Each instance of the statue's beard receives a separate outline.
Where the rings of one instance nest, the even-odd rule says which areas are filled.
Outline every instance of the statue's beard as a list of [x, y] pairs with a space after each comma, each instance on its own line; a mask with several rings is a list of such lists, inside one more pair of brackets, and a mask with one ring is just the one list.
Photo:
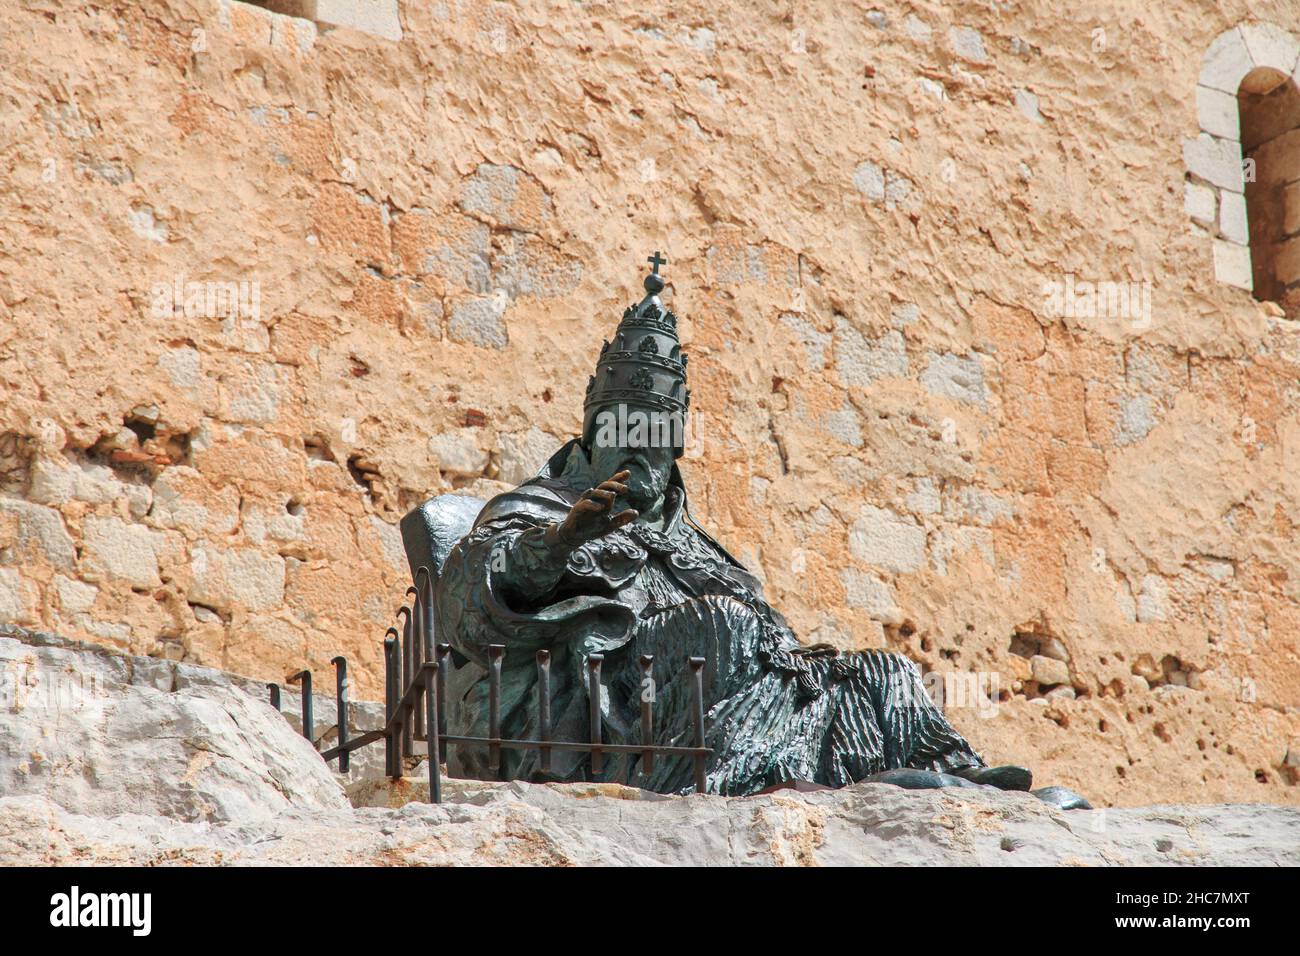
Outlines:
[[654, 506], [661, 500], [668, 484], [669, 469], [661, 470], [655, 468], [639, 456], [634, 456], [620, 464], [619, 470], [629, 470], [629, 476], [625, 483], [629, 489], [623, 497], [629, 506], [644, 514], [653, 510]]

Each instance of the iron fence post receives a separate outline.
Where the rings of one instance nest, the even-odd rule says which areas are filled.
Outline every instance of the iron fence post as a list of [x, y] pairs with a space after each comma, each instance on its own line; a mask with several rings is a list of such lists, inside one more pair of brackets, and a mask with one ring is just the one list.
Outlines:
[[[416, 586], [408, 587], [406, 594], [412, 597], [411, 638], [411, 646], [408, 652], [411, 662], [412, 681], [418, 676], [423, 662], [423, 650], [425, 639], [423, 631], [424, 625], [424, 616], [422, 606], [422, 593]], [[418, 691], [412, 701], [411, 732], [412, 739], [418, 738], [423, 733], [423, 708], [422, 691]]]
[[[398, 644], [396, 628], [390, 627], [384, 640], [385, 662], [385, 710], [386, 724], [391, 722], [395, 714], [397, 697]], [[386, 775], [395, 778], [401, 776], [396, 727], [395, 724], [385, 736], [386, 764]]]
[[347, 746], [349, 737], [348, 679], [346, 658], [340, 655], [331, 660], [336, 669], [336, 701], [338, 746], [340, 750], [338, 771], [344, 774], [348, 773], [350, 768], [350, 756]]
[[412, 658], [412, 646], [413, 642], [412, 625], [413, 618], [410, 607], [403, 604], [396, 613], [404, 619], [401, 634], [400, 688], [397, 695], [401, 736], [402, 753], [405, 757], [413, 752], [413, 743], [410, 715], [406, 700], [406, 694], [411, 685], [413, 675]]
[[303, 670], [287, 678], [287, 683], [301, 683], [301, 709], [302, 735], [315, 747], [311, 671]]
[[[641, 731], [642, 743], [649, 747], [654, 743], [653, 721], [653, 705], [656, 689], [653, 679], [653, 655], [642, 655], [639, 660], [642, 674], [641, 705]], [[648, 775], [654, 771], [654, 752], [648, 749], [644, 754], [642, 760], [642, 773]]]
[[[433, 598], [432, 580], [428, 567], [422, 566], [416, 571], [415, 582], [416, 588], [420, 590], [422, 597], [423, 623], [422, 629], [423, 641], [422, 649], [424, 660], [434, 660], [435, 643], [434, 638], [435, 624]], [[422, 588], [420, 580], [425, 581]]]
[[602, 740], [601, 699], [601, 667], [603, 660], [603, 654], [590, 654], [587, 661], [588, 676], [590, 739], [592, 744], [591, 757], [591, 765], [593, 777], [600, 775], [603, 767], [601, 744]]
[[[432, 579], [427, 566], [421, 566], [416, 572], [414, 580], [420, 603], [420, 613], [419, 632], [421, 636], [421, 644], [417, 651], [421, 662], [436, 660], [435, 651], [434, 632], [435, 628]], [[419, 729], [427, 736], [431, 733], [437, 734], [438, 728], [430, 730], [425, 719], [428, 709], [426, 704], [425, 713], [421, 714]], [[425, 695], [429, 694], [429, 688], [425, 688]]]
[[448, 672], [450, 668], [451, 645], [447, 643], [437, 644], [437, 655], [436, 659], [439, 666], [437, 677], [438, 698], [437, 703], [437, 733], [444, 736], [447, 732], [446, 716], [447, 688]]
[[[704, 748], [705, 742], [703, 675], [705, 657], [689, 657], [689, 663], [692, 673], [693, 716], [695, 743], [696, 748]], [[694, 771], [696, 792], [702, 794], [706, 792], [707, 783], [706, 776], [706, 758], [704, 754], [697, 753], [694, 758]]]
[[501, 737], [500, 714], [500, 700], [502, 669], [502, 660], [506, 650], [504, 645], [493, 644], [488, 647], [489, 665], [489, 738], [493, 741], [489, 746], [489, 768], [497, 780], [502, 778], [501, 765], [502, 759], [501, 748], [497, 742]]
[[[550, 654], [548, 650], [539, 650], [536, 654], [538, 677], [538, 733], [540, 741], [549, 742], [551, 738]], [[551, 747], [539, 747], [539, 769], [544, 773], [549, 773], [551, 768]]]
[[435, 804], [441, 804], [441, 774], [440, 770], [441, 754], [440, 743], [437, 729], [438, 725], [437, 715], [439, 702], [438, 673], [440, 665], [436, 660], [426, 665], [425, 676], [426, 683], [425, 704], [425, 724], [428, 729], [427, 740], [427, 755], [429, 782], [430, 801]]

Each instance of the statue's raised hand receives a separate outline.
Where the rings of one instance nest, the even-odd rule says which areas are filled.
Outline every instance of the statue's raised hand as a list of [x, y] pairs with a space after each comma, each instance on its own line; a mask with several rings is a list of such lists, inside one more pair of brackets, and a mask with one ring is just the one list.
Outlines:
[[629, 476], [630, 472], [626, 470], [619, 472], [598, 486], [583, 493], [556, 529], [556, 535], [564, 545], [574, 548], [624, 526], [636, 519], [640, 512], [629, 508], [616, 514], [612, 513], [615, 501], [619, 495], [626, 494], [628, 487], [623, 483]]

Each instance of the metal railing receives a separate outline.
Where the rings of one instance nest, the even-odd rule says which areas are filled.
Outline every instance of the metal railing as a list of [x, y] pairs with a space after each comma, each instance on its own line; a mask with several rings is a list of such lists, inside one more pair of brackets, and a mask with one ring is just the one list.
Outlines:
[[[326, 762], [337, 759], [341, 773], [348, 773], [351, 752], [381, 740], [385, 742], [385, 774], [395, 779], [402, 777], [405, 756], [414, 754], [414, 742], [425, 741], [431, 803], [441, 803], [441, 758], [449, 746], [487, 748], [489, 765], [498, 779], [503, 779], [502, 750], [537, 750], [541, 772], [550, 772], [553, 751], [589, 752], [593, 774], [601, 774], [605, 754], [641, 754], [643, 774], [653, 771], [656, 756], [692, 757], [696, 792], [705, 793], [707, 760], [712, 751], [705, 743], [703, 657], [687, 657], [691, 675], [693, 747], [654, 744], [654, 694], [641, 695], [641, 743], [635, 744], [604, 743], [600, 705], [601, 671], [605, 656], [593, 653], [587, 657], [590, 740], [582, 741], [554, 740], [551, 733], [551, 656], [548, 650], [537, 650], [537, 736], [534, 740], [502, 737], [500, 705], [505, 644], [488, 646], [488, 736], [448, 735], [445, 711], [451, 644], [435, 644], [431, 575], [421, 566], [406, 594], [415, 600], [397, 609], [403, 628], [389, 627], [384, 638], [386, 725], [350, 738], [347, 663], [342, 655], [334, 657], [338, 744], [320, 754]], [[310, 671], [304, 670], [289, 676], [288, 683], [301, 683], [302, 734], [319, 749], [314, 733]], [[642, 676], [652, 682], [653, 655], [639, 657]], [[280, 685], [268, 684], [272, 706], [280, 710]]]

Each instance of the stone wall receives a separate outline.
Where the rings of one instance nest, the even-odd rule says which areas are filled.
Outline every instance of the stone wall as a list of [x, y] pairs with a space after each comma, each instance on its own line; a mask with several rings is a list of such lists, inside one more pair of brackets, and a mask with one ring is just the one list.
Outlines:
[[1184, 142], [1199, 137], [1197, 86], [1214, 40], [1247, 20], [1295, 25], [1296, 1], [1076, 5], [1049, 0], [988, 4], [800, 2], [776, 12], [746, 4], [621, 5], [458, 2], [400, 4], [400, 26], [367, 33], [221, 0], [33, 1], [0, 13], [0, 619], [268, 680], [348, 654], [360, 696], [379, 696], [380, 639], [408, 581], [395, 522], [426, 495], [458, 489], [485, 495], [522, 479], [579, 426], [582, 391], [602, 340], [638, 289], [646, 255], [660, 248], [691, 362], [696, 441], [683, 465], [695, 515], [764, 578], [770, 596], [805, 639], [900, 649], [929, 669], [998, 684], [996, 708], [948, 698], [951, 717], [991, 761], [1025, 761], [1044, 783], [1076, 786], [1098, 803], [1299, 801], [1300, 747], [1300, 325], [1215, 276], [1214, 247], [1193, 217]]

